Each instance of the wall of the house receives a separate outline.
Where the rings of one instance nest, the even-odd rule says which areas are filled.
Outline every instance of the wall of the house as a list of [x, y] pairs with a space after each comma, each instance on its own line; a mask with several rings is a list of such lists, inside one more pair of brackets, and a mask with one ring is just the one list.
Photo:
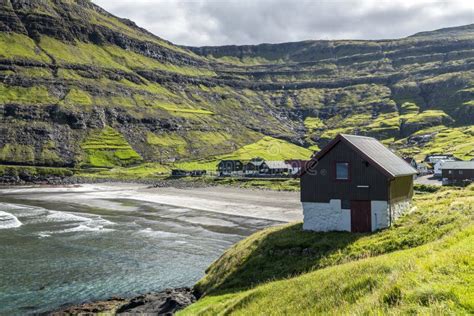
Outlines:
[[335, 199], [325, 203], [303, 202], [303, 211], [304, 219], [303, 228], [304, 230], [323, 231], [351, 231], [351, 213], [350, 209], [341, 209], [341, 200]]
[[388, 208], [389, 205], [387, 201], [371, 201], [371, 219], [372, 231], [374, 231], [388, 227], [390, 225], [389, 206]]
[[410, 210], [412, 205], [411, 202], [411, 197], [404, 197], [406, 198], [396, 200], [389, 203], [386, 201], [371, 201], [372, 227], [372, 231], [389, 227], [396, 220], [402, 215]]
[[400, 199], [396, 201], [392, 201], [390, 204], [390, 211], [392, 215], [391, 218], [392, 222], [396, 220], [402, 215], [410, 210], [411, 206], [411, 198], [408, 198], [404, 199]]
[[[474, 169], [443, 169], [442, 172], [443, 185], [459, 185], [461, 186], [466, 184], [464, 180], [469, 180], [474, 181]], [[448, 172], [451, 171], [451, 173]]]
[[[320, 159], [314, 169], [301, 176], [301, 202], [310, 202], [329, 203], [330, 199], [361, 200], [378, 200], [385, 201], [389, 199], [388, 194], [388, 181], [384, 174], [361, 158], [360, 155], [344, 143], [340, 142], [336, 146]], [[335, 178], [335, 162], [350, 162], [350, 181], [337, 181]]]
[[[327, 203], [303, 202], [303, 210], [304, 218], [303, 229], [315, 231], [351, 231], [351, 213], [350, 209], [342, 209], [341, 204], [341, 200], [334, 199]], [[389, 225], [404, 213], [409, 210], [411, 206], [411, 199], [406, 199], [391, 203], [385, 201], [371, 201], [371, 229], [374, 231], [389, 227]], [[390, 217], [390, 211], [392, 214]]]
[[390, 199], [391, 203], [404, 200], [412, 198], [414, 193], [413, 180], [413, 175], [408, 175], [410, 176], [398, 177], [390, 182]]

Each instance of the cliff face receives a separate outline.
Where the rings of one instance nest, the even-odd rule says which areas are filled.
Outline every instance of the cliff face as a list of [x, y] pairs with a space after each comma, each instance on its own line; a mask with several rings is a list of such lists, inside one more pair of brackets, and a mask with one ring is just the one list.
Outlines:
[[411, 154], [449, 149], [462, 158], [472, 157], [472, 147], [449, 146], [443, 140], [474, 139], [472, 126], [474, 122], [473, 25], [422, 33], [400, 40], [376, 41], [311, 41], [270, 45], [210, 47], [197, 48], [176, 46], [138, 27], [131, 21], [115, 17], [87, 0], [66, 1], [54, 0], [0, 0], [0, 164], [110, 167], [120, 165], [125, 166], [145, 161], [168, 161], [204, 158], [233, 151], [244, 145], [256, 142], [266, 135], [287, 140], [303, 146], [321, 146], [339, 132], [373, 135]]

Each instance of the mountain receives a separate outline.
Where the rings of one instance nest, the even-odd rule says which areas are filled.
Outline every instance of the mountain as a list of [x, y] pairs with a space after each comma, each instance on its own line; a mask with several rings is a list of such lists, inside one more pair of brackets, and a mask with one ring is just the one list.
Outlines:
[[0, 0], [0, 164], [86, 168], [128, 166], [152, 163], [154, 167], [169, 164], [196, 167], [203, 161], [213, 162], [217, 157], [239, 157], [243, 148], [248, 148], [244, 155], [270, 154], [272, 158], [305, 158], [312, 152], [300, 146], [316, 150], [339, 132], [366, 134], [377, 137], [401, 152], [422, 158], [426, 153], [448, 151], [464, 159], [473, 158], [474, 142], [474, 25], [421, 33], [403, 39], [376, 41], [316, 41], [248, 46], [196, 47], [177, 46], [148, 32], [128, 20], [115, 17], [88, 0]]

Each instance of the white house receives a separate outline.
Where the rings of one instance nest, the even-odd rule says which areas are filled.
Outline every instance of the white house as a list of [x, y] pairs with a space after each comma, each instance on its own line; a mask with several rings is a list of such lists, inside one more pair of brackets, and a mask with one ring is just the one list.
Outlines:
[[452, 159], [448, 158], [448, 159], [439, 160], [434, 164], [433, 168], [434, 172], [434, 176], [437, 177], [441, 177], [442, 173], [442, 171], [443, 165], [447, 162], [451, 162], [456, 160]]

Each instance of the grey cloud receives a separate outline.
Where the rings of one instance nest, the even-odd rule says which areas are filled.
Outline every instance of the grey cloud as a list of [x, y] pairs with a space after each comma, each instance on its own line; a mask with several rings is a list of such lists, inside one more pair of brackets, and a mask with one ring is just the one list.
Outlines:
[[93, 0], [100, 5], [117, 16], [128, 18], [157, 35], [178, 44], [199, 46], [210, 45], [274, 43], [312, 39], [380, 39], [404, 37], [422, 31], [426, 31], [446, 27], [474, 23], [474, 5], [469, 1], [424, 1], [410, 2], [402, 0], [383, 1], [367, 0], [363, 1], [347, 0], [325, 1], [293, 0], [229, 0], [225, 1], [215, 0], [155, 0]]

